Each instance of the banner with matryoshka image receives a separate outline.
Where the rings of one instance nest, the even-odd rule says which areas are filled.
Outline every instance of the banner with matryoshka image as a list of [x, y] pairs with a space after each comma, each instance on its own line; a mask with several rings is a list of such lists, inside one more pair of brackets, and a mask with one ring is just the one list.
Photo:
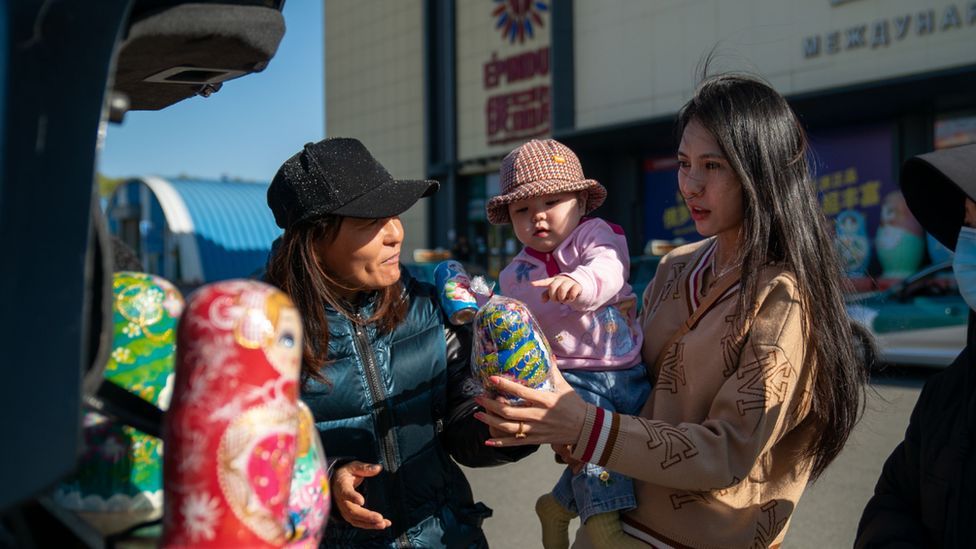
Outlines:
[[885, 287], [917, 271], [926, 261], [926, 234], [910, 212], [898, 187], [894, 136], [895, 126], [885, 124], [825, 132], [811, 132], [812, 166], [823, 212], [834, 221], [836, 247], [842, 262], [842, 266], [855, 290], [861, 291]]

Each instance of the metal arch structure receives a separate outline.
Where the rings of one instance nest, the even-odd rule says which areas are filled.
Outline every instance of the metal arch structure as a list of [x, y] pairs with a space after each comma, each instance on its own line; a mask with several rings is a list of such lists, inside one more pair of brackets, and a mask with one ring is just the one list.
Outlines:
[[[142, 253], [144, 264], [153, 272], [166, 278], [184, 290], [191, 290], [201, 284], [232, 278], [250, 277], [264, 268], [274, 240], [282, 234], [266, 204], [266, 196], [269, 183], [188, 178], [165, 178], [157, 176], [139, 176], [127, 180], [117, 187], [106, 208], [106, 215], [115, 231], [127, 242]], [[121, 223], [136, 221], [147, 224], [156, 235], [139, 232], [139, 243], [126, 241], [134, 236], [123, 232]], [[148, 259], [149, 254], [162, 255], [153, 262]], [[156, 227], [161, 221], [165, 227]], [[162, 219], [154, 217], [161, 213]]]
[[180, 277], [199, 282], [204, 281], [204, 275], [200, 253], [195, 234], [195, 228], [193, 219], [182, 196], [177, 192], [169, 182], [159, 177], [149, 176], [140, 179], [151, 191], [158, 200], [166, 218], [170, 231], [177, 242], [180, 258], [181, 271]]

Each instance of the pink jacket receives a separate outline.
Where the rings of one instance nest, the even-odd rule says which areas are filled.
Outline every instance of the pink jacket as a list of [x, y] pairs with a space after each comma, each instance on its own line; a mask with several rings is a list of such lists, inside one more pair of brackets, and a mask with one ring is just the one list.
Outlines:
[[[636, 297], [627, 281], [630, 266], [627, 243], [622, 228], [597, 218], [585, 218], [563, 243], [547, 254], [525, 247], [500, 274], [501, 294], [524, 302], [538, 321], [558, 359], [558, 367], [565, 370], [572, 369], [608, 370], [629, 368], [639, 362], [643, 334], [636, 321]], [[582, 286], [582, 292], [574, 303], [566, 305], [552, 301], [542, 303], [543, 287], [533, 287], [530, 282], [558, 275], [567, 275]]]

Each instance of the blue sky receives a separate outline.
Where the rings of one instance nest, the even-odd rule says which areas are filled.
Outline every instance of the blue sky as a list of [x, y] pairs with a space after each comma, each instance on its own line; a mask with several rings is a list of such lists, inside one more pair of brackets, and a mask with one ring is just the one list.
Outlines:
[[98, 165], [98, 172], [111, 177], [146, 175], [175, 176], [181, 174], [207, 178], [227, 177], [269, 182], [283, 161], [300, 150], [304, 143], [324, 138], [324, 24], [322, 0], [287, 0], [284, 9], [286, 31], [276, 54], [264, 71], [224, 83], [222, 89], [208, 98], [192, 97], [159, 111], [135, 111], [127, 113], [122, 124], [110, 124]]

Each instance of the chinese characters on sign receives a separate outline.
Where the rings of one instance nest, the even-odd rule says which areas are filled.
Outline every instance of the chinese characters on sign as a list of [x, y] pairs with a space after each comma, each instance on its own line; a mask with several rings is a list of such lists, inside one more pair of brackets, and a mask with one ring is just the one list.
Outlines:
[[507, 143], [547, 134], [549, 130], [549, 86], [538, 86], [523, 91], [493, 96], [489, 97], [486, 109], [488, 143], [493, 145]]
[[663, 227], [668, 230], [673, 231], [686, 224], [690, 221], [690, 212], [682, 199], [680, 193], [676, 193], [675, 198], [675, 205], [669, 206], [664, 209], [662, 216]]
[[544, 47], [535, 51], [520, 53], [500, 60], [495, 52], [489, 61], [484, 64], [483, 83], [485, 90], [497, 88], [501, 82], [509, 83], [531, 80], [540, 80], [544, 82], [522, 90], [491, 95], [487, 99], [485, 109], [487, 142], [493, 146], [548, 134], [549, 130], [550, 96], [550, 87], [548, 82], [549, 68], [549, 47]]
[[822, 209], [826, 215], [831, 217], [835, 216], [843, 210], [876, 207], [881, 203], [881, 182], [877, 179], [865, 182], [861, 182], [858, 177], [857, 167], [850, 167], [843, 170], [836, 171], [819, 176], [817, 180], [820, 193]]

